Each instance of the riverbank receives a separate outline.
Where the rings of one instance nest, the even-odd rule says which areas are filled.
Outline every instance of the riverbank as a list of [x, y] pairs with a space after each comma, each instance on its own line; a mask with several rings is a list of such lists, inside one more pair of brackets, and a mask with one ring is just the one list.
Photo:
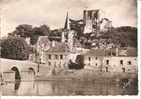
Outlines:
[[138, 77], [137, 73], [123, 73], [115, 72], [117, 73], [107, 72], [96, 72], [92, 70], [65, 70], [67, 71], [63, 71], [58, 74], [54, 75], [39, 75], [35, 77], [35, 80], [39, 81], [40, 79], [40, 81], [55, 80], [80, 80], [84, 81], [87, 80], [85, 81], [89, 80], [87, 81], [98, 79], [118, 79], [116, 80], [121, 79], [137, 79]]

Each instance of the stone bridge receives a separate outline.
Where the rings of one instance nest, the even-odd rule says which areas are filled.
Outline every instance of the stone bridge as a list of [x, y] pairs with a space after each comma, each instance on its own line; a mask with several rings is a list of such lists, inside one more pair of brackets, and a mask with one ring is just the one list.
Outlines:
[[0, 73], [2, 80], [7, 81], [12, 81], [19, 80], [24, 81], [29, 80], [27, 81], [31, 80], [35, 80], [34, 79], [37, 74], [38, 70], [37, 71], [38, 66], [37, 64], [27, 60], [28, 61], [24, 61], [16, 60], [8, 59], [0, 58]]

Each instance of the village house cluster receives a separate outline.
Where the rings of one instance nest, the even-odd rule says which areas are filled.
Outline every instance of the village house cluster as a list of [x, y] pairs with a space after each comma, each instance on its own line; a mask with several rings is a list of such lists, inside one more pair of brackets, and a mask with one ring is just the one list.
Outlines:
[[[38, 53], [38, 57], [37, 58], [35, 54], [30, 54], [30, 60], [34, 61], [38, 61], [42, 64], [49, 68], [56, 68], [69, 69], [69, 67], [70, 61], [74, 63], [76, 62], [76, 59], [79, 54], [83, 57], [82, 60], [84, 67], [83, 69], [88, 70], [92, 70], [98, 72], [122, 72], [137, 73], [137, 49], [132, 47], [128, 47], [124, 48], [118, 47], [119, 46], [112, 43], [106, 44], [105, 43], [103, 39], [102, 41], [102, 39], [98, 41], [97, 39], [93, 40], [93, 47], [89, 49], [87, 49], [81, 46], [80, 42], [76, 42], [78, 41], [73, 37], [76, 33], [76, 31], [70, 29], [69, 19], [68, 14], [67, 14], [64, 31], [62, 31], [60, 40], [50, 40], [48, 36], [40, 36], [37, 43], [34, 47], [36, 48]], [[83, 21], [85, 24], [83, 32], [83, 34], [87, 34], [92, 33], [96, 36], [101, 35], [100, 33], [99, 35], [99, 31], [109, 31], [112, 27], [112, 21], [111, 21], [107, 18], [102, 18], [99, 13], [101, 12], [98, 10], [84, 10], [83, 19], [84, 17]], [[100, 47], [97, 46], [96, 43], [99, 43]], [[29, 42], [29, 39], [26, 40]], [[82, 20], [78, 21], [81, 22], [81, 21]], [[110, 43], [110, 38], [109, 41]]]

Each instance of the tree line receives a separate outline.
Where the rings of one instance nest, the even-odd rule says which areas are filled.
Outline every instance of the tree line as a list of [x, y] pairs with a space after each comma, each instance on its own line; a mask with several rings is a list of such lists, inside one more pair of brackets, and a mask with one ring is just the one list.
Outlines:
[[[30, 45], [29, 46], [25, 40], [25, 38], [29, 37], [31, 45], [32, 45], [36, 44], [37, 40], [38, 40], [39, 36], [50, 36], [48, 37], [55, 36], [61, 36], [61, 34], [64, 29], [59, 29], [51, 30], [49, 26], [45, 25], [42, 25], [38, 27], [34, 27], [31, 25], [26, 24], [22, 24], [18, 26], [17, 26], [13, 32], [9, 33], [7, 38], [3, 39], [0, 40], [1, 53], [1, 57], [6, 58], [22, 60], [27, 60], [31, 52], [36, 52], [36, 49], [33, 49]], [[80, 27], [78, 27], [74, 26], [75, 29], [71, 28], [71, 29], [75, 30], [77, 34], [75, 39], [78, 39], [82, 45], [89, 45], [89, 48], [91, 48], [91, 44], [87, 43], [88, 39], [92, 40], [97, 39], [111, 39], [114, 44], [120, 43], [122, 46], [123, 47], [129, 46], [136, 47], [137, 47], [137, 29], [136, 27], [124, 26], [119, 27], [115, 28], [114, 28], [110, 31], [102, 33], [101, 33], [102, 35], [98, 37], [92, 37], [91, 34], [86, 34], [86, 35], [81, 32], [83, 31], [80, 31]]]

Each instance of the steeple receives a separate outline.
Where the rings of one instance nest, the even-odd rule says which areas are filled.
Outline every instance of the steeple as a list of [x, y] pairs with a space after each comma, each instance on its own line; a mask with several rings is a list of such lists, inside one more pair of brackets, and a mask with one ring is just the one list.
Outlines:
[[68, 13], [67, 11], [67, 13], [65, 22], [64, 29], [65, 29], [69, 30], [70, 28], [69, 20]]

